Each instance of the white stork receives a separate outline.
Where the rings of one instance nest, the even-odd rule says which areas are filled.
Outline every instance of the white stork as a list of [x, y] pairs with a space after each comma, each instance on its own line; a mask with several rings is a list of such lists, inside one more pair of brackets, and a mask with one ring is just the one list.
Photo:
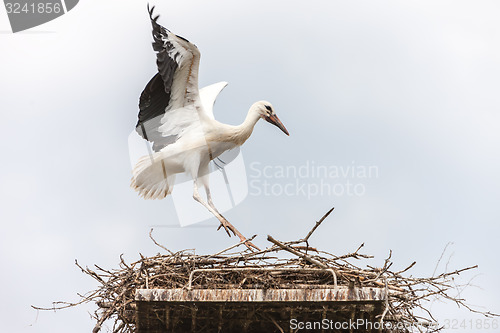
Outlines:
[[[249, 138], [257, 121], [261, 118], [275, 125], [289, 136], [288, 132], [277, 116], [271, 104], [265, 101], [256, 102], [251, 106], [243, 123], [236, 126], [221, 123], [214, 119], [212, 108], [217, 96], [228, 83], [222, 82], [198, 90], [198, 71], [200, 59], [200, 53], [197, 47], [184, 38], [174, 34], [157, 23], [159, 16], [153, 17], [154, 6], [150, 9], [147, 5], [152, 25], [153, 48], [156, 52], [158, 73], [148, 82], [140, 97], [138, 119], [136, 130], [139, 135], [152, 143], [152, 150], [148, 156], [143, 156], [134, 167], [131, 187], [146, 199], [162, 199], [171, 193], [176, 174], [185, 172], [193, 178], [194, 182], [193, 198], [207, 208], [220, 222], [230, 237], [230, 231], [249, 247], [255, 247], [231, 224], [220, 214], [212, 202], [209, 185], [209, 162], [224, 152], [241, 145]], [[203, 200], [198, 191], [200, 184], [204, 187], [207, 199]]]

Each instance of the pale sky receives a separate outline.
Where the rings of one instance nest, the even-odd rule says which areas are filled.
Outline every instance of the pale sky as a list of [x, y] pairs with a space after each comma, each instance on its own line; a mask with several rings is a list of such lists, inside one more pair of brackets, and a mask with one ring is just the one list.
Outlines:
[[[266, 234], [284, 240], [300, 239], [331, 206], [337, 208], [311, 239], [312, 245], [339, 255], [353, 251], [364, 241], [366, 253], [377, 256], [366, 264], [381, 265], [391, 249], [395, 271], [417, 261], [410, 273], [417, 276], [431, 276], [446, 244], [450, 243], [437, 272], [479, 264], [477, 271], [463, 275], [463, 283], [474, 277], [473, 286], [461, 293], [471, 304], [500, 313], [500, 271], [496, 255], [499, 251], [500, 147], [500, 4], [495, 1], [246, 1], [156, 1], [161, 25], [197, 44], [201, 52], [200, 86], [222, 81], [230, 82], [216, 103], [214, 114], [220, 121], [235, 124], [242, 122], [250, 105], [257, 100], [270, 100], [291, 136], [262, 121], [242, 149], [249, 185], [249, 195], [225, 216], [245, 235], [259, 234], [254, 244], [267, 247]], [[0, 257], [3, 267], [0, 283], [4, 287], [0, 316], [4, 332], [89, 332], [94, 324], [88, 313], [96, 308], [92, 305], [56, 312], [36, 312], [29, 305], [50, 306], [52, 301], [77, 301], [77, 294], [89, 291], [97, 285], [74, 265], [75, 258], [83, 265], [117, 268], [121, 252], [129, 262], [143, 255], [154, 255], [159, 251], [147, 236], [152, 225], [158, 241], [173, 250], [196, 248], [197, 253], [212, 253], [237, 242], [217, 230], [215, 218], [196, 227], [181, 228], [171, 197], [160, 201], [143, 201], [129, 186], [131, 173], [126, 139], [136, 124], [138, 98], [144, 86], [156, 71], [150, 24], [145, 1], [83, 1], [66, 15], [22, 33], [11, 34], [5, 10], [0, 9], [0, 68], [2, 130], [0, 144], [1, 210]], [[440, 320], [481, 318], [451, 304], [435, 302], [431, 306]], [[281, 171], [302, 169], [344, 170], [374, 167], [372, 175], [332, 173], [296, 178]], [[347, 194], [348, 183], [358, 188], [358, 193]]]

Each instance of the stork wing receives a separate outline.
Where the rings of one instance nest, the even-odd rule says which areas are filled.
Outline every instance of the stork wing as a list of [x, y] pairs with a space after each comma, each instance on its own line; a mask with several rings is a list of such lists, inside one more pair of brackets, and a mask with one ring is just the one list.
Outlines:
[[191, 127], [199, 126], [200, 119], [207, 116], [204, 112], [199, 99], [198, 82], [198, 73], [200, 54], [196, 46], [185, 39], [172, 33], [157, 23], [159, 16], [153, 17], [154, 6], [150, 10], [148, 5], [149, 13], [152, 25], [153, 43], [153, 48], [157, 53], [157, 62], [158, 72], [148, 83], [140, 96], [138, 120], [136, 131], [145, 139], [154, 143], [153, 149], [157, 151], [176, 140]]

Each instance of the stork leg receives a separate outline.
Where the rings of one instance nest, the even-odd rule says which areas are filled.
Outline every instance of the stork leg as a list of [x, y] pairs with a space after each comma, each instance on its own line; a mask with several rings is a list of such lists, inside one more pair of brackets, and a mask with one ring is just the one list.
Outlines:
[[[260, 251], [260, 249], [246, 239], [227, 219], [220, 214], [214, 205], [212, 201], [209, 187], [208, 182], [208, 173], [206, 173], [201, 175], [195, 179], [194, 184], [193, 198], [204, 206], [219, 220], [221, 224], [217, 230], [219, 230], [222, 226], [231, 237], [229, 230], [235, 235], [251, 250], [254, 248]], [[199, 193], [198, 188], [198, 182], [201, 182], [205, 190], [207, 197], [208, 202], [204, 202]]]
[[[198, 180], [197, 178], [194, 182], [193, 197], [196, 201], [200, 203], [206, 208], [223, 224], [226, 231], [229, 237], [231, 237], [231, 235], [229, 231], [229, 228], [221, 221], [225, 220], [227, 223], [227, 221], [217, 210], [213, 208], [203, 200], [199, 193], [198, 188]], [[233, 230], [234, 235], [238, 235], [234, 232]]]

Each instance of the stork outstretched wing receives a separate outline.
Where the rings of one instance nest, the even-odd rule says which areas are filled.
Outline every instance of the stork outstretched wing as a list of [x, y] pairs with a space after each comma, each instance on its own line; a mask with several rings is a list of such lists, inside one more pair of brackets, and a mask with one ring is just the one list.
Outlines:
[[200, 100], [198, 86], [198, 72], [200, 57], [200, 52], [196, 46], [184, 38], [174, 34], [156, 22], [160, 16], [153, 17], [154, 5], [151, 9], [147, 6], [152, 24], [153, 48], [156, 52], [158, 73], [149, 81], [140, 96], [138, 120], [136, 130], [144, 139], [153, 142], [153, 150], [158, 151], [167, 145], [174, 142], [191, 129], [200, 126], [200, 121], [209, 116], [205, 112]]

